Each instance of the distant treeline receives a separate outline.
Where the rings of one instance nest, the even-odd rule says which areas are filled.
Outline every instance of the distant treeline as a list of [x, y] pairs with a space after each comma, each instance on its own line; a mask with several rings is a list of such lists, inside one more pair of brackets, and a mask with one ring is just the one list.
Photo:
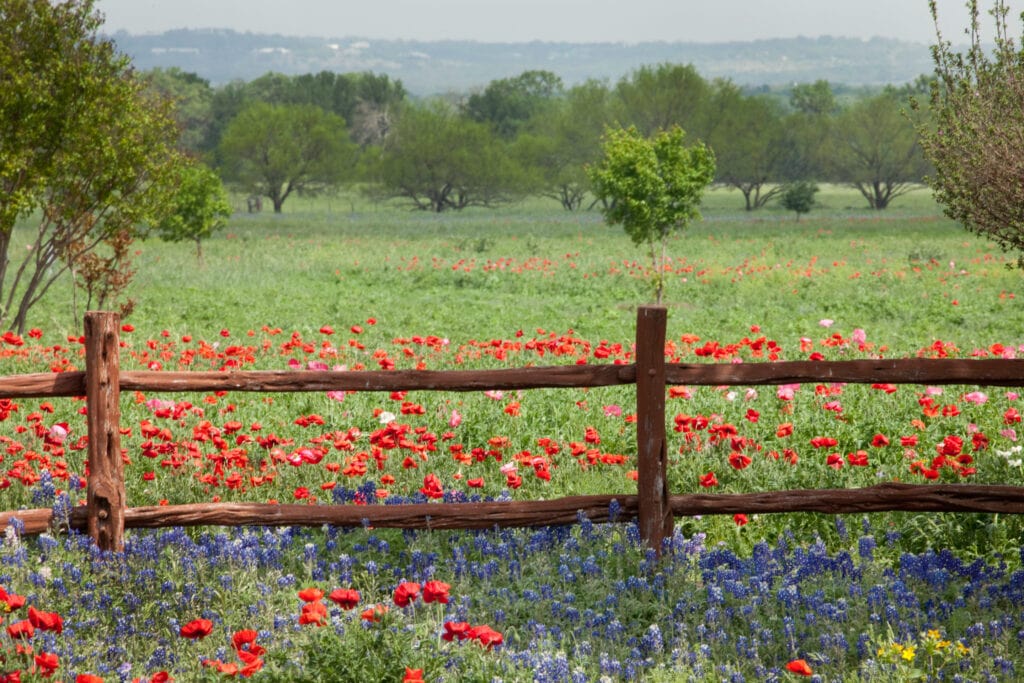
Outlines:
[[845, 183], [858, 187], [870, 207], [881, 210], [928, 172], [907, 107], [911, 97], [927, 99], [930, 83], [924, 76], [905, 86], [855, 90], [835, 88], [823, 80], [760, 92], [723, 79], [705, 79], [693, 65], [666, 63], [638, 67], [614, 83], [592, 80], [567, 87], [560, 76], [548, 70], [531, 70], [495, 80], [474, 92], [413, 99], [400, 81], [376, 72], [340, 73], [329, 71], [291, 76], [275, 73], [214, 87], [203, 77], [176, 68], [151, 70], [143, 74], [155, 90], [176, 101], [182, 148], [213, 166], [227, 183], [249, 194], [267, 197], [279, 212], [290, 194], [324, 192], [355, 181], [382, 199], [402, 199], [421, 209], [436, 211], [495, 205], [529, 195], [548, 196], [570, 211], [592, 206], [585, 167], [600, 158], [602, 136], [607, 127], [634, 126], [645, 136], [676, 125], [713, 149], [717, 162], [716, 183], [740, 189], [748, 211], [762, 207], [788, 184], [802, 180]]

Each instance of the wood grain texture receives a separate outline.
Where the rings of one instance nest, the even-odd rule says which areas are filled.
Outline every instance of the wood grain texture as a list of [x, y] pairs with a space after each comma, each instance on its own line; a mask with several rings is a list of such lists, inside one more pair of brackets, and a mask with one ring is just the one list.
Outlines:
[[87, 312], [85, 316], [86, 383], [88, 444], [87, 523], [88, 533], [101, 550], [120, 552], [123, 548], [124, 514], [126, 499], [120, 440], [119, 338], [120, 318], [117, 314], [105, 312]]

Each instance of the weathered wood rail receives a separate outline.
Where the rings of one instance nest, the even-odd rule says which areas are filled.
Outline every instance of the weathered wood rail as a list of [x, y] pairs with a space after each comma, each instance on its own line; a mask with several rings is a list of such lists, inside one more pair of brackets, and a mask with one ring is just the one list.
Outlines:
[[[72, 529], [87, 531], [102, 550], [121, 550], [124, 528], [220, 525], [330, 525], [433, 529], [472, 529], [573, 524], [582, 513], [595, 522], [637, 520], [642, 537], [658, 551], [663, 538], [672, 532], [674, 517], [711, 514], [809, 512], [836, 514], [889, 511], [1024, 513], [1024, 487], [1010, 486], [885, 483], [858, 489], [785, 490], [740, 494], [671, 494], [667, 485], [665, 393], [668, 384], [711, 385], [773, 385], [813, 381], [863, 383], [1024, 386], [1024, 360], [898, 359], [721, 364], [665, 364], [664, 355], [667, 316], [664, 307], [640, 307], [637, 319], [635, 364], [533, 367], [498, 370], [429, 371], [359, 371], [119, 372], [119, 316], [104, 312], [88, 312], [85, 317], [86, 371], [0, 377], [0, 397], [17, 398], [87, 396], [90, 475], [85, 506], [74, 507], [67, 522]], [[233, 391], [264, 392], [441, 390], [460, 391], [598, 387], [635, 383], [637, 399], [638, 495], [593, 495], [529, 501], [379, 505], [321, 505], [222, 503], [127, 507], [119, 438], [119, 391], [164, 392]], [[0, 530], [17, 517], [27, 535], [45, 532], [57, 523], [50, 508], [0, 512]], [[618, 502], [614, 520], [610, 520], [612, 500]]]

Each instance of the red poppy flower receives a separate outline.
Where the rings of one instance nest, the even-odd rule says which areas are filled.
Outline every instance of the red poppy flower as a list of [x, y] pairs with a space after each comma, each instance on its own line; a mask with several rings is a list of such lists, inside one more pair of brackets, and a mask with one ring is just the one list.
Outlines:
[[360, 615], [362, 620], [373, 622], [379, 622], [383, 616], [388, 612], [388, 606], [381, 604], [376, 604], [364, 610]]
[[328, 596], [329, 599], [343, 609], [354, 609], [358, 604], [360, 599], [360, 595], [358, 591], [354, 589], [345, 589], [339, 588], [331, 592]]
[[256, 630], [246, 629], [235, 632], [232, 637], [232, 644], [237, 653], [241, 654], [243, 652], [257, 656], [265, 652], [264, 648], [255, 643], [258, 634]]
[[305, 603], [302, 607], [299, 618], [299, 625], [310, 625], [322, 626], [326, 623], [327, 617], [327, 608], [325, 604], [319, 601]]
[[413, 669], [406, 666], [405, 674], [402, 680], [402, 683], [424, 683], [423, 674], [423, 669]]
[[813, 671], [805, 659], [796, 659], [787, 663], [785, 668], [791, 672], [801, 676], [813, 676]]
[[880, 433], [876, 433], [872, 440], [872, 447], [882, 447], [890, 445], [890, 440], [884, 435]]
[[211, 634], [213, 629], [213, 622], [207, 619], [196, 619], [180, 627], [180, 636], [191, 639], [201, 639]]
[[426, 603], [438, 602], [439, 603], [448, 604], [450, 585], [441, 581], [433, 580], [425, 583], [423, 587], [423, 601]]
[[485, 648], [489, 649], [495, 645], [499, 645], [503, 642], [503, 638], [502, 634], [494, 630], [490, 627], [486, 625], [480, 625], [472, 628], [467, 632], [466, 637], [470, 639], [474, 639], [481, 643]]
[[28, 610], [28, 616], [29, 620], [33, 626], [44, 631], [51, 631], [58, 634], [62, 633], [63, 625], [61, 616], [55, 612], [45, 612], [37, 610], [31, 605]]
[[102, 677], [91, 674], [83, 673], [79, 673], [75, 679], [75, 683], [104, 683], [104, 679]]
[[57, 654], [44, 652], [34, 656], [35, 670], [45, 678], [52, 676], [59, 666], [59, 660]]
[[310, 587], [299, 591], [298, 596], [302, 601], [308, 603], [318, 601], [325, 595], [321, 589], [314, 587]]
[[446, 622], [443, 624], [445, 631], [442, 635], [442, 639], [450, 642], [457, 638], [458, 640], [462, 640], [468, 637], [467, 634], [471, 627], [469, 623], [465, 622]]
[[421, 585], [414, 582], [402, 582], [396, 588], [394, 592], [393, 599], [395, 604], [400, 607], [407, 607], [419, 596]]
[[738, 526], [742, 526], [747, 525], [749, 521], [747, 515], [742, 513], [738, 513], [733, 516], [734, 523]]
[[700, 486], [707, 488], [713, 487], [718, 485], [718, 481], [713, 472], [709, 472], [705, 474], [700, 476], [699, 480]]
[[732, 452], [728, 459], [730, 466], [737, 470], [745, 469], [751, 462], [751, 458], [743, 453], [737, 452]]

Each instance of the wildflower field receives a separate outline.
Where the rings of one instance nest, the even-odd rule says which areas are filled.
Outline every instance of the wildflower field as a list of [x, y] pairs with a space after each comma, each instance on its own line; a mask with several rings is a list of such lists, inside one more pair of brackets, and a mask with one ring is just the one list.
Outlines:
[[[267, 681], [1015, 681], [1024, 673], [1024, 519], [999, 515], [879, 513], [868, 515], [745, 515], [680, 518], [660, 560], [641, 543], [634, 523], [594, 524], [519, 530], [406, 532], [384, 529], [212, 528], [127, 531], [124, 554], [101, 555], [84, 536], [58, 529], [33, 538], [10, 526], [0, 542], [0, 681], [214, 681], [239, 677]], [[204, 244], [202, 263], [187, 245], [142, 242], [131, 296], [137, 303], [122, 327], [122, 369], [182, 370], [449, 369], [632, 362], [636, 305], [650, 297], [645, 255], [595, 213], [558, 212], [543, 204], [451, 215], [421, 214], [335, 197], [290, 201], [291, 215], [236, 215], [227, 229]], [[359, 393], [122, 395], [122, 431], [128, 502], [132, 506], [224, 501], [380, 505], [414, 501], [527, 500], [636, 490], [634, 388], [629, 386], [584, 390]], [[1021, 277], [1005, 256], [945, 219], [924, 190], [873, 213], [846, 190], [832, 188], [800, 223], [780, 210], [736, 211], [737, 195], [717, 190], [707, 200], [704, 219], [670, 245], [667, 362], [771, 362], [777, 360], [918, 357], [1016, 357], [1024, 353]], [[1022, 484], [1024, 390], [973, 386], [819, 385], [669, 388], [669, 486], [675, 493], [857, 487], [885, 481]], [[0, 510], [53, 507], [59, 520], [85, 498], [85, 416], [81, 399], [1, 400], [0, 405]], [[0, 374], [83, 369], [82, 301], [66, 289], [40, 304], [33, 330], [0, 336]]]

